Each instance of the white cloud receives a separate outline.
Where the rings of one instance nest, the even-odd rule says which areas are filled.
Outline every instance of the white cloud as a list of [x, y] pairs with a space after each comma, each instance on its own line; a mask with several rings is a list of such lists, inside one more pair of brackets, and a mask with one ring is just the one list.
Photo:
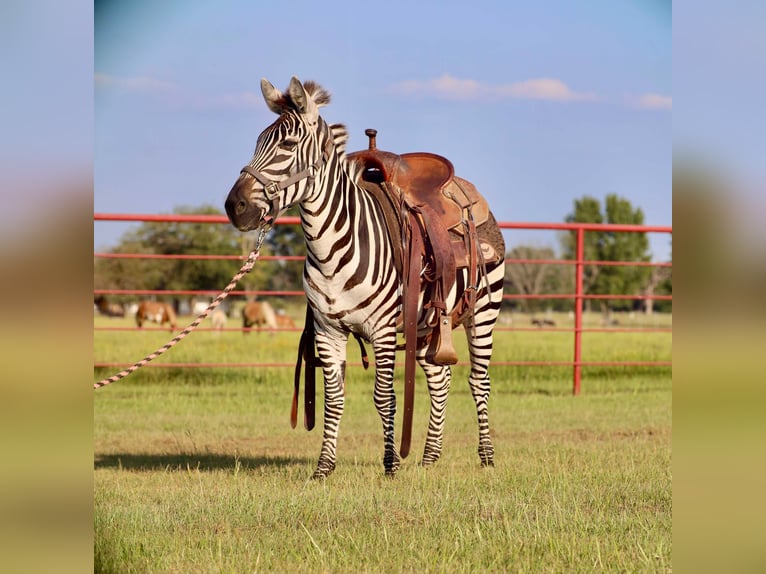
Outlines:
[[[391, 87], [390, 91], [396, 94], [403, 95], [429, 96], [441, 99], [460, 101], [493, 101], [505, 99], [525, 99], [558, 102], [584, 102], [605, 101], [605, 98], [593, 92], [580, 92], [574, 90], [561, 80], [556, 78], [535, 78], [517, 82], [501, 84], [487, 84], [471, 79], [460, 79], [445, 73], [440, 77], [427, 80], [410, 80], [401, 82]], [[654, 93], [647, 93], [640, 96], [625, 98], [625, 102], [629, 107], [648, 110], [672, 110], [672, 97]]]
[[591, 92], [575, 92], [562, 81], [554, 78], [537, 78], [519, 82], [495, 85], [481, 83], [475, 80], [455, 78], [447, 73], [438, 78], [423, 81], [411, 80], [402, 82], [391, 87], [393, 92], [404, 95], [431, 95], [439, 98], [465, 101], [506, 99], [507, 98], [544, 100], [564, 102], [571, 101], [595, 101], [600, 99], [597, 95]]
[[499, 92], [517, 98], [560, 101], [595, 101], [600, 99], [597, 95], [591, 92], [585, 93], [573, 92], [563, 81], [553, 78], [538, 78], [497, 87]]
[[424, 81], [412, 80], [405, 81], [398, 84], [393, 87], [393, 91], [398, 93], [407, 95], [412, 94], [418, 94], [435, 95], [446, 99], [467, 100], [479, 99], [487, 93], [487, 87], [480, 84], [473, 80], [461, 80], [445, 74], [442, 77]]
[[672, 110], [672, 97], [653, 93], [648, 93], [638, 97], [629, 99], [629, 105], [637, 108], [651, 110]]

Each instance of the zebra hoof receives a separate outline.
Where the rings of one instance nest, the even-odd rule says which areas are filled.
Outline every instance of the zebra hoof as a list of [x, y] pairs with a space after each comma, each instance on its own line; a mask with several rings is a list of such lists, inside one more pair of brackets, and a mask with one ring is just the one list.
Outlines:
[[335, 464], [325, 467], [319, 466], [314, 472], [311, 477], [311, 480], [323, 480], [327, 478], [335, 470]]
[[385, 476], [392, 479], [395, 478], [398, 471], [400, 467], [400, 465], [397, 460], [397, 464], [391, 465], [393, 466], [384, 465], [385, 472]]
[[383, 464], [386, 476], [393, 478], [396, 474], [400, 467], [401, 463], [400, 457], [395, 453], [387, 453], [384, 457]]
[[478, 453], [481, 463], [481, 467], [494, 467], [494, 449], [490, 441], [486, 444], [480, 444], [478, 449]]

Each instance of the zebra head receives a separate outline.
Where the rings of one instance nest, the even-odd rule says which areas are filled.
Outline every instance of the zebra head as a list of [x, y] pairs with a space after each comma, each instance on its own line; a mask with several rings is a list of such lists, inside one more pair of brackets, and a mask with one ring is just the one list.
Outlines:
[[333, 148], [333, 136], [328, 126], [319, 115], [319, 107], [328, 104], [330, 100], [330, 94], [313, 82], [301, 83], [296, 77], [292, 77], [286, 94], [281, 92], [265, 79], [261, 79], [261, 89], [267, 106], [280, 117], [259, 135], [252, 160], [241, 171], [240, 175], [228, 195], [224, 206], [230, 222], [242, 232], [271, 225], [274, 219], [304, 198], [313, 188], [315, 178], [327, 160]]

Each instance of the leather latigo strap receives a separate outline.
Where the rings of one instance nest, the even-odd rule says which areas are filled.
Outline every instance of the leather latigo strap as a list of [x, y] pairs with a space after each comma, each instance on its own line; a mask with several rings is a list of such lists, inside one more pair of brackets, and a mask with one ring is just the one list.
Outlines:
[[419, 214], [422, 219], [424, 230], [428, 237], [429, 247], [427, 253], [430, 275], [426, 280], [431, 281], [442, 281], [443, 289], [442, 295], [446, 297], [455, 282], [455, 256], [452, 248], [448, 231], [442, 224], [437, 213], [427, 204], [414, 206], [410, 209]]
[[306, 363], [304, 395], [304, 427], [308, 430], [312, 430], [315, 425], [315, 399], [316, 377], [315, 368], [320, 365], [315, 355], [315, 331], [313, 314], [311, 307], [307, 304], [304, 328], [300, 338], [294, 377], [294, 390], [291, 411], [291, 427], [295, 428], [297, 424], [298, 394], [299, 396], [301, 368], [304, 361]]
[[304, 348], [305, 355], [304, 355], [307, 367], [306, 371], [304, 391], [304, 426], [306, 430], [312, 430], [315, 425], [315, 407], [316, 385], [316, 372], [315, 368], [320, 365], [315, 354], [315, 333], [313, 327], [313, 319], [312, 321], [312, 332], [311, 343]]
[[476, 299], [479, 286], [479, 266], [483, 267], [483, 260], [479, 263], [479, 258], [483, 256], [479, 248], [477, 232], [474, 222], [469, 213], [469, 217], [465, 221], [466, 232], [464, 236], [465, 248], [468, 254], [468, 281], [465, 289], [455, 308], [452, 313], [452, 325], [455, 327], [463, 322], [468, 316], [472, 316], [475, 310]]
[[[291, 427], [296, 429], [302, 365], [306, 363], [304, 394], [304, 427], [308, 430], [312, 430], [315, 425], [316, 368], [323, 366], [315, 353], [315, 329], [313, 311], [307, 304], [304, 328], [300, 338], [297, 359], [294, 374], [294, 390], [291, 408]], [[369, 368], [369, 358], [362, 339], [359, 335], [353, 334], [360, 347], [362, 363], [365, 370]], [[345, 382], [345, 364], [342, 368], [342, 376]]]
[[418, 311], [418, 299], [420, 291], [420, 265], [422, 254], [424, 250], [424, 239], [420, 225], [413, 214], [408, 214], [406, 226], [409, 232], [409, 255], [405, 260], [406, 271], [404, 279], [405, 283], [403, 309], [404, 320], [405, 354], [404, 405], [402, 435], [400, 451], [400, 456], [406, 459], [410, 450], [414, 404], [415, 369], [416, 363]]

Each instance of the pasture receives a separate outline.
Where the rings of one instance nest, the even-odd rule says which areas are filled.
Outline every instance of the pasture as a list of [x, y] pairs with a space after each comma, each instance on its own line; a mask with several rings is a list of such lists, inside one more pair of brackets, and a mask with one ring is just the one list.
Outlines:
[[[321, 384], [318, 388], [317, 428], [310, 432], [289, 425], [293, 370], [284, 368], [192, 369], [149, 367], [94, 393], [94, 465], [95, 563], [97, 572], [625, 572], [671, 571], [671, 454], [672, 388], [670, 367], [584, 367], [581, 396], [571, 396], [571, 367], [491, 367], [490, 420], [496, 453], [494, 469], [481, 469], [476, 451], [478, 437], [474, 405], [467, 387], [465, 366], [454, 367], [442, 459], [429, 470], [417, 466], [426, 434], [428, 397], [420, 374], [416, 394], [412, 452], [393, 481], [383, 476], [381, 424], [372, 402], [372, 373], [359, 368], [359, 352], [354, 341], [349, 345], [346, 407], [339, 440], [337, 470], [324, 482], [310, 482], [321, 443]], [[235, 332], [197, 332], [155, 362], [294, 362], [299, 332], [241, 334]], [[584, 360], [671, 360], [670, 333], [588, 333], [584, 335]], [[494, 358], [498, 361], [571, 360], [571, 332], [497, 332]], [[97, 331], [94, 354], [98, 360], [133, 362], [167, 342], [168, 332], [155, 329], [142, 332]], [[96, 317], [96, 325], [130, 325], [131, 319]], [[457, 332], [455, 340], [461, 360], [466, 356], [464, 337]], [[655, 314], [652, 326], [666, 326], [671, 318]], [[94, 380], [110, 375], [117, 369], [95, 369]], [[402, 369], [397, 367], [397, 390], [401, 406]], [[566, 317], [555, 318], [561, 326], [567, 326]]]

